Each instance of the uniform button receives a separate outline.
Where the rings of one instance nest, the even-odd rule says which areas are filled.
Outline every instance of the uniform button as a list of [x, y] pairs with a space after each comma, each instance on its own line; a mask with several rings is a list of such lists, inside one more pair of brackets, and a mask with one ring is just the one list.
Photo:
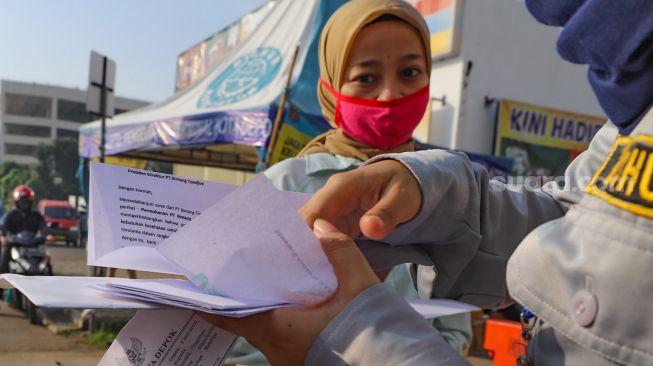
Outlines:
[[596, 297], [590, 292], [586, 290], [580, 290], [572, 298], [572, 305], [571, 309], [572, 313], [572, 318], [580, 325], [584, 327], [590, 326], [593, 322], [595, 320], [598, 308], [598, 303]]

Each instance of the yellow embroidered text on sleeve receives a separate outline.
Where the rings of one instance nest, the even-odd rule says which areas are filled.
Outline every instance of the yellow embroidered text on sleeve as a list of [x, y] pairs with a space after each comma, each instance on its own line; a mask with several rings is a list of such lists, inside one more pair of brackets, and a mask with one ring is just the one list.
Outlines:
[[614, 144], [603, 165], [597, 172], [586, 189], [587, 193], [594, 195], [612, 204], [637, 215], [653, 218], [653, 136], [639, 135], [634, 137], [618, 137]]

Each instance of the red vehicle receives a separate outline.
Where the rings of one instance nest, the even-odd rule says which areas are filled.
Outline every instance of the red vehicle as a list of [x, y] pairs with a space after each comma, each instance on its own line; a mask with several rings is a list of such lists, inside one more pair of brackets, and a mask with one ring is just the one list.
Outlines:
[[65, 241], [67, 245], [76, 244], [78, 240], [79, 230], [79, 219], [73, 207], [67, 201], [41, 200], [38, 205], [38, 210], [43, 216], [47, 224], [47, 228], [44, 235], [50, 235], [54, 236], [56, 240], [60, 240]]

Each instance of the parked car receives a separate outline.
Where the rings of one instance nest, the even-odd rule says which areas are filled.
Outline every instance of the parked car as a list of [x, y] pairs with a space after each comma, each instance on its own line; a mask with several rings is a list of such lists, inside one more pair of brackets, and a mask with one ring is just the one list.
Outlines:
[[66, 201], [46, 200], [41, 200], [38, 205], [38, 210], [43, 216], [47, 224], [44, 235], [52, 235], [57, 241], [65, 241], [67, 245], [74, 245], [78, 242], [79, 230], [79, 219], [72, 205]]

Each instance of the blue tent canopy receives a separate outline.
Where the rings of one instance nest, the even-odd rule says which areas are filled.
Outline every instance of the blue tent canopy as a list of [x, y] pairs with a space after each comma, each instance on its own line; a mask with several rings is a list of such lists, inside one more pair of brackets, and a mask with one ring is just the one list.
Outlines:
[[[322, 118], [315, 91], [319, 75], [317, 51], [321, 29], [330, 15], [347, 0], [307, 0], [303, 1], [277, 1], [255, 31], [236, 49], [230, 52], [221, 63], [201, 80], [163, 102], [119, 115], [107, 122], [105, 154], [210, 166], [215, 166], [253, 171], [256, 163], [264, 157], [282, 94], [286, 91], [286, 84], [296, 46], [299, 50], [291, 78], [288, 106], [306, 117], [293, 124], [293, 128], [309, 136], [314, 136], [328, 129], [328, 125]], [[91, 158], [99, 156], [101, 121], [95, 121], [80, 127], [80, 157]], [[312, 92], [308, 98], [306, 91]]]

